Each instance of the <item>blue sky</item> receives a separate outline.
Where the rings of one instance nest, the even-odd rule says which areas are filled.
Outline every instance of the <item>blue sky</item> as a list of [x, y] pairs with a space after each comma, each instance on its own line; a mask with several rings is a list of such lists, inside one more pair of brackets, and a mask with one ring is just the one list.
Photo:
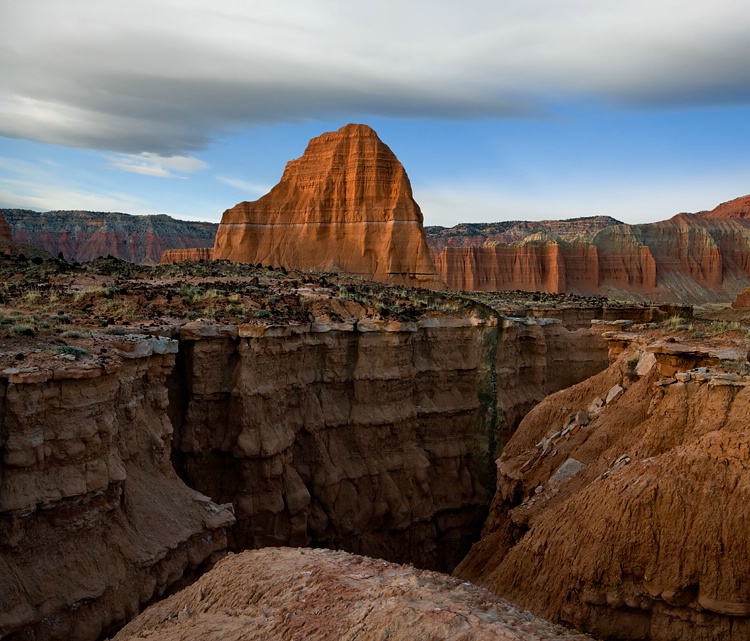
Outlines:
[[309, 139], [353, 121], [371, 125], [405, 165], [427, 224], [553, 218], [606, 214], [628, 222], [648, 222], [707, 208], [750, 191], [750, 4], [726, 0], [607, 3], [592, 0], [392, 1], [287, 0], [283, 3], [225, 0], [81, 1], [3, 0], [0, 24], [0, 207], [166, 213], [179, 218], [218, 221], [226, 207], [262, 196], [280, 178], [286, 161], [301, 155]]

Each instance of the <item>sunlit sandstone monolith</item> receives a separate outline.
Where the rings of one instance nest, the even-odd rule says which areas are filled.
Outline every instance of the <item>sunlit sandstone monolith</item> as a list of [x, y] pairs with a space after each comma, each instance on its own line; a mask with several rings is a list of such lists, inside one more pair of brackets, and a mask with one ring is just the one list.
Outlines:
[[280, 182], [266, 195], [254, 202], [243, 202], [224, 212], [216, 237], [213, 258], [291, 268], [351, 273], [384, 282], [443, 289], [444, 285], [436, 273], [424, 236], [422, 212], [414, 199], [406, 171], [393, 153], [369, 126], [350, 124], [333, 133], [326, 133], [312, 140], [301, 158], [288, 162]]

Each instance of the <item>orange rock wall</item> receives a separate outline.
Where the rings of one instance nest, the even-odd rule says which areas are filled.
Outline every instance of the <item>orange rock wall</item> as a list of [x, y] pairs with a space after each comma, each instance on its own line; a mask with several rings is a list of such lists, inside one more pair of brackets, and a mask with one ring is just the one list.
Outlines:
[[741, 291], [737, 298], [732, 302], [732, 307], [736, 309], [750, 309], [750, 286]]
[[[665, 344], [669, 348], [627, 345], [611, 368], [584, 382], [546, 398], [526, 416], [497, 461], [497, 490], [481, 540], [456, 570], [456, 576], [475, 582], [542, 616], [571, 624], [600, 638], [675, 641], [743, 640], [750, 637], [750, 593], [747, 582], [750, 537], [744, 524], [750, 494], [746, 484], [750, 447], [746, 430], [750, 401], [750, 383], [741, 376], [686, 371], [707, 360], [701, 351], [681, 350], [680, 344]], [[738, 352], [743, 361], [746, 347]]]
[[620, 225], [607, 228], [597, 233], [590, 242], [549, 239], [530, 240], [515, 244], [478, 247], [447, 247], [433, 258], [438, 272], [449, 288], [485, 291], [518, 289], [526, 291], [564, 292], [584, 294], [625, 294], [658, 301], [704, 302], [732, 300], [742, 287], [750, 284], [750, 218], [713, 218], [702, 215], [681, 214], [667, 221], [645, 225]]
[[160, 264], [170, 264], [190, 260], [194, 261], [203, 260], [212, 260], [213, 252], [212, 248], [191, 248], [187, 249], [175, 249], [165, 250], [162, 254]]
[[383, 282], [444, 288], [435, 271], [422, 228], [422, 213], [413, 198], [409, 180], [403, 167], [391, 150], [381, 142], [373, 130], [364, 125], [349, 125], [311, 140], [303, 156], [288, 163], [280, 182], [265, 196], [254, 202], [243, 202], [224, 212], [216, 237], [213, 258], [294, 268], [351, 273]]

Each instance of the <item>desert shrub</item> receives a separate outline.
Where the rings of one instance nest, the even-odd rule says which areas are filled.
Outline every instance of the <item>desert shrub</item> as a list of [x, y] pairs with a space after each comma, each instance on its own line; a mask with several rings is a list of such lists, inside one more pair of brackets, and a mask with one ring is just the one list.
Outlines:
[[60, 336], [64, 338], [78, 338], [91, 337], [92, 334], [90, 330], [69, 330], [61, 333]]
[[57, 354], [74, 356], [77, 359], [84, 356], [89, 355], [89, 351], [83, 348], [75, 346], [69, 345], [59, 345], [54, 347], [54, 352]]
[[125, 330], [123, 328], [119, 327], [112, 327], [105, 330], [105, 333], [111, 335], [121, 336], [126, 334]]
[[28, 325], [17, 324], [12, 326], [11, 331], [15, 334], [21, 336], [28, 336], [33, 337], [36, 333], [35, 327]]

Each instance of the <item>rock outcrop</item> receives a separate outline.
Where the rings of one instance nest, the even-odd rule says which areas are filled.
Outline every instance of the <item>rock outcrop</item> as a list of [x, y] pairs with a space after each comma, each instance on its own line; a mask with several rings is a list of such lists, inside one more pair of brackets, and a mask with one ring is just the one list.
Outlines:
[[711, 219], [745, 219], [750, 218], [750, 195], [731, 200], [721, 204], [712, 210], [701, 214], [703, 217]]
[[617, 225], [601, 229], [589, 239], [580, 239], [533, 235], [518, 243], [486, 245], [482, 247], [447, 247], [433, 257], [437, 270], [449, 288], [488, 291], [502, 289], [606, 295], [664, 302], [730, 302], [750, 281], [750, 218], [730, 215], [727, 207], [721, 206], [716, 210], [703, 214], [680, 214], [667, 221], [642, 225]]
[[596, 233], [605, 228], [624, 223], [608, 216], [592, 216], [561, 220], [529, 221], [504, 221], [493, 223], [460, 223], [453, 227], [425, 226], [425, 234], [429, 247], [438, 254], [446, 247], [482, 247], [486, 245], [518, 243], [533, 235], [549, 236], [565, 239], [590, 239]]
[[750, 637], [750, 593], [746, 579], [750, 542], [746, 526], [748, 499], [747, 468], [750, 463], [750, 438], [746, 432], [750, 403], [750, 377], [708, 369], [731, 362], [741, 369], [746, 367], [747, 345], [733, 346], [674, 342], [643, 343], [631, 333], [610, 334], [616, 361], [607, 371], [544, 400], [527, 415], [497, 461], [498, 488], [482, 538], [456, 571], [457, 576], [473, 581], [551, 620], [563, 621], [604, 638], [662, 641], [723, 639], [737, 641]]
[[0, 213], [0, 246], [5, 246], [9, 245], [13, 242], [11, 230], [9, 225], [5, 217]]
[[0, 211], [4, 215], [11, 229], [13, 241], [17, 244], [36, 246], [56, 256], [61, 252], [65, 259], [82, 262], [109, 255], [131, 262], [152, 265], [159, 265], [163, 250], [177, 248], [212, 247], [218, 224], [205, 222], [181, 221], [165, 215], [138, 216], [121, 213], [110, 213], [79, 211], [61, 211], [39, 212], [15, 209], [4, 209]]
[[750, 286], [741, 291], [733, 302], [732, 307], [736, 309], [750, 309]]
[[436, 273], [422, 228], [422, 213], [413, 198], [410, 183], [404, 168], [393, 153], [368, 126], [351, 124], [311, 140], [303, 156], [289, 162], [279, 183], [265, 196], [255, 202], [243, 202], [224, 212], [216, 237], [213, 258], [298, 269], [349, 273], [384, 282], [441, 289], [443, 285]]
[[207, 247], [203, 248], [175, 249], [165, 250], [161, 257], [160, 264], [170, 264], [185, 261], [212, 260], [213, 254], [212, 248]]
[[50, 364], [0, 370], [0, 577], [0, 638], [91, 641], [135, 616], [145, 604], [175, 586], [192, 571], [211, 564], [226, 548], [225, 528], [234, 521], [231, 513], [183, 484], [170, 464], [171, 426], [165, 410], [168, 403], [166, 380], [173, 367], [177, 342], [145, 338], [104, 341], [106, 355], [89, 356], [79, 361], [63, 352]]
[[[175, 456], [181, 474], [190, 485], [221, 503], [234, 503], [237, 522], [228, 535], [232, 550], [282, 545], [324, 546], [444, 570], [455, 566], [480, 531], [494, 484], [493, 452], [507, 440], [519, 418], [548, 393], [582, 379], [606, 365], [603, 340], [587, 330], [568, 332], [558, 322], [529, 320], [503, 323], [473, 318], [429, 318], [413, 324], [362, 319], [356, 325], [319, 323], [287, 327], [244, 326], [219, 328], [192, 323], [180, 329], [185, 358], [184, 381], [173, 385]], [[179, 398], [177, 388], [190, 390], [189, 396]], [[571, 356], [571, 341], [580, 348]]]
[[132, 641], [157, 638], [163, 641], [240, 641], [247, 639], [305, 639], [309, 641], [328, 641], [340, 639], [408, 641], [427, 639], [434, 641], [584, 641], [591, 638], [551, 624], [518, 609], [476, 586], [436, 573], [330, 550], [301, 550], [270, 548], [226, 557], [196, 584], [152, 607], [118, 634], [114, 641]]

